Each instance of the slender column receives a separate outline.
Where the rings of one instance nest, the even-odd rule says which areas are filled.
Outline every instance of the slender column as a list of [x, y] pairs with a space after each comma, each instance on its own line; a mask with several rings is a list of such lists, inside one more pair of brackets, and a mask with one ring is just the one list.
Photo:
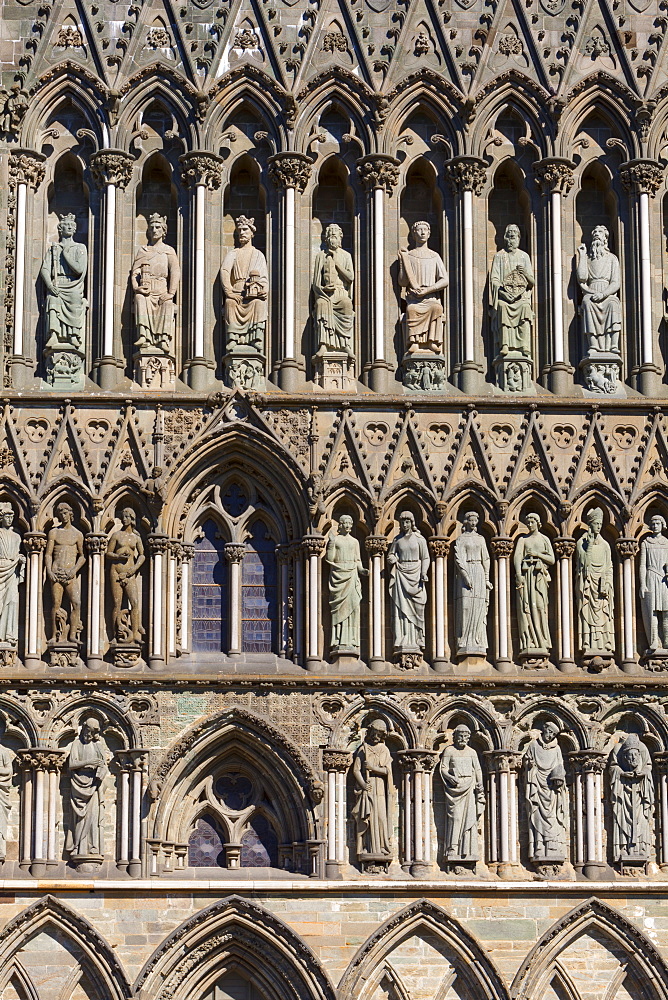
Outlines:
[[518, 860], [517, 844], [518, 838], [517, 811], [517, 789], [516, 774], [521, 764], [522, 756], [520, 752], [508, 750], [486, 751], [490, 778], [490, 793], [495, 791], [497, 797], [494, 812], [497, 823], [494, 833], [490, 832], [490, 840], [495, 846], [495, 852], [490, 851], [490, 861], [497, 860], [497, 873], [500, 878], [511, 878]]
[[459, 156], [445, 163], [445, 171], [453, 191], [459, 197], [460, 251], [460, 276], [462, 292], [461, 325], [461, 354], [454, 370], [459, 373], [459, 386], [465, 393], [474, 394], [482, 387], [483, 369], [475, 344], [476, 316], [474, 280], [474, 204], [473, 197], [481, 195], [486, 179], [486, 162], [480, 158], [469, 156]]
[[369, 368], [369, 385], [374, 391], [385, 392], [389, 390], [389, 372], [393, 369], [386, 359], [385, 331], [386, 327], [385, 304], [385, 288], [387, 277], [384, 240], [385, 230], [385, 198], [391, 196], [399, 175], [399, 161], [391, 156], [383, 154], [373, 154], [357, 160], [357, 173], [371, 200], [373, 224], [372, 237], [372, 266], [373, 338], [369, 355], [372, 359]]
[[371, 561], [369, 594], [370, 598], [370, 661], [369, 665], [372, 671], [383, 672], [385, 668], [384, 643], [384, 615], [383, 570], [384, 555], [388, 547], [388, 539], [382, 535], [372, 535], [365, 538], [365, 545]]
[[66, 751], [43, 748], [31, 748], [18, 751], [19, 765], [23, 773], [22, 849], [21, 868], [28, 868], [34, 877], [43, 877], [49, 867], [53, 868], [57, 863], [56, 823], [57, 819], [57, 776], [66, 756]]
[[668, 870], [668, 752], [663, 751], [653, 755], [653, 762], [657, 770], [658, 780], [659, 843], [657, 847], [657, 859], [664, 873]]
[[557, 565], [558, 571], [559, 641], [559, 657], [558, 664], [560, 670], [567, 673], [572, 672], [576, 669], [573, 652], [573, 644], [572, 587], [571, 583], [572, 575], [572, 559], [575, 549], [575, 540], [567, 537], [560, 537], [555, 540], [554, 545], [558, 561]]
[[622, 604], [623, 638], [622, 647], [623, 651], [622, 668], [626, 673], [634, 673], [636, 669], [635, 614], [635, 576], [634, 571], [635, 561], [639, 548], [638, 540], [631, 538], [617, 538], [616, 543], [618, 552], [622, 561]]
[[576, 771], [574, 776], [575, 802], [575, 822], [576, 826], [575, 865], [581, 870], [584, 860], [584, 830], [583, 826], [584, 806], [582, 787], [582, 775]]
[[291, 545], [291, 550], [293, 558], [294, 584], [292, 601], [293, 607], [293, 641], [295, 662], [299, 664], [303, 662], [304, 638], [304, 562], [301, 544], [296, 542]]
[[328, 774], [327, 827], [327, 853], [325, 873], [327, 878], [338, 879], [342, 878], [342, 868], [346, 862], [345, 853], [345, 834], [346, 812], [345, 780], [351, 764], [352, 755], [351, 751], [334, 748], [323, 749], [323, 768]]
[[180, 599], [181, 624], [180, 631], [180, 648], [182, 653], [188, 653], [191, 647], [190, 620], [191, 598], [191, 569], [194, 556], [194, 545], [181, 543], [181, 576]]
[[606, 868], [602, 852], [602, 784], [601, 777], [606, 761], [606, 754], [602, 751], [587, 749], [569, 754], [575, 770], [579, 775], [584, 794], [584, 828], [582, 834], [582, 843], [583, 857], [582, 872], [586, 877], [594, 880], [601, 879]]
[[87, 664], [89, 669], [96, 670], [102, 668], [104, 651], [102, 647], [104, 611], [103, 581], [104, 577], [103, 558], [107, 545], [107, 536], [101, 533], [89, 533], [86, 537], [86, 546], [90, 562], [89, 567], [88, 590], [89, 625], [88, 632]]
[[167, 587], [167, 618], [168, 640], [168, 653], [170, 657], [175, 657], [177, 652], [178, 596], [178, 568], [182, 553], [182, 545], [176, 541], [172, 541], [169, 551]]
[[296, 192], [303, 193], [310, 176], [312, 163], [310, 158], [301, 153], [285, 151], [277, 154], [269, 158], [269, 174], [278, 188], [283, 191], [283, 258], [282, 265], [283, 285], [282, 308], [283, 325], [282, 332], [282, 345], [279, 374], [279, 386], [287, 391], [296, 391], [298, 383], [298, 367], [295, 345], [295, 249], [296, 215]]
[[190, 387], [201, 392], [207, 388], [215, 363], [206, 356], [205, 342], [206, 260], [205, 226], [206, 222], [206, 190], [213, 191], [220, 188], [222, 177], [222, 158], [207, 151], [193, 150], [180, 156], [182, 180], [185, 186], [192, 189], [194, 204], [192, 214], [194, 225], [192, 244], [194, 248], [192, 312], [193, 334], [190, 359], [186, 362]]
[[655, 359], [655, 339], [652, 315], [652, 280], [650, 247], [651, 243], [649, 199], [655, 197], [662, 184], [664, 167], [658, 162], [647, 159], [635, 159], [621, 165], [620, 172], [622, 183], [636, 203], [637, 243], [639, 254], [639, 273], [638, 277], [639, 291], [640, 319], [638, 389], [647, 396], [657, 396], [661, 385], [662, 372]]
[[317, 669], [322, 661], [319, 654], [321, 621], [320, 612], [320, 559], [325, 547], [325, 539], [318, 535], [306, 535], [301, 543], [307, 559], [307, 629], [306, 668], [310, 670]]
[[98, 186], [104, 189], [104, 234], [101, 351], [93, 366], [102, 389], [115, 389], [123, 367], [120, 349], [116, 349], [115, 320], [120, 311], [116, 309], [115, 267], [116, 207], [118, 189], [124, 190], [131, 179], [134, 160], [128, 153], [118, 149], [103, 149], [91, 155], [90, 161], [91, 171]]
[[[33, 825], [32, 821], [33, 815], [32, 809], [33, 799], [33, 782], [32, 767], [30, 757], [19, 756], [19, 765], [21, 769], [22, 777], [21, 820], [21, 851], [20, 868], [28, 871], [32, 858], [32, 833]], [[27, 755], [32, 751], [25, 751]]]
[[[26, 273], [26, 241], [27, 197], [28, 187], [35, 192], [45, 177], [44, 155], [32, 150], [20, 149], [10, 154], [9, 167], [10, 206], [13, 194], [15, 201], [14, 231], [13, 316], [13, 334], [11, 366], [12, 388], [21, 388], [26, 385], [33, 372], [33, 362], [26, 352], [24, 312]], [[6, 298], [10, 296], [11, 284], [11, 273], [8, 278]]]
[[132, 764], [131, 759], [125, 750], [115, 752], [115, 758], [118, 770], [118, 798], [117, 807], [119, 815], [119, 842], [117, 848], [117, 867], [122, 871], [127, 871], [130, 853], [130, 775]]
[[406, 775], [410, 775], [410, 780], [405, 782], [404, 816], [405, 824], [404, 841], [406, 848], [404, 852], [404, 869], [408, 866], [412, 877], [425, 878], [432, 871], [431, 848], [432, 803], [431, 798], [431, 774], [438, 758], [438, 752], [424, 749], [412, 749], [399, 752], [398, 757], [400, 765]]
[[509, 564], [513, 549], [513, 541], [507, 537], [498, 537], [491, 540], [491, 548], [495, 561], [495, 594], [497, 639], [496, 658], [496, 669], [506, 674], [512, 670], [513, 664], [510, 654], [508, 599], [509, 573]]
[[165, 560], [169, 549], [170, 539], [165, 535], [156, 533], [148, 536], [148, 546], [151, 559], [151, 590], [150, 643], [149, 666], [154, 669], [161, 669], [165, 664], [164, 612], [165, 608], [164, 592], [165, 588]]
[[242, 635], [242, 624], [241, 565], [247, 546], [243, 543], [226, 543], [224, 547], [224, 554], [228, 563], [229, 625], [229, 655], [239, 655], [242, 651], [243, 642]]
[[574, 163], [566, 158], [548, 157], [534, 164], [537, 183], [549, 198], [549, 228], [550, 287], [552, 347], [549, 388], [556, 394], [565, 394], [572, 385], [573, 369], [567, 358], [563, 309], [564, 290], [562, 250], [562, 199], [566, 198], [574, 182], [573, 175]]
[[450, 546], [450, 539], [440, 536], [434, 536], [428, 540], [428, 545], [433, 561], [433, 570], [435, 641], [433, 668], [437, 673], [444, 673], [451, 669], [450, 658], [450, 650], [448, 642], [448, 604], [446, 598], [446, 561]]
[[147, 768], [147, 752], [143, 750], [132, 750], [127, 753], [131, 761], [131, 787], [132, 791], [130, 815], [130, 858], [127, 869], [129, 875], [133, 877], [140, 877], [142, 873], [141, 827], [142, 823], [142, 803], [145, 779]]
[[26, 625], [25, 632], [26, 638], [24, 659], [26, 667], [36, 667], [40, 665], [41, 659], [41, 619], [42, 568], [43, 556], [46, 546], [46, 534], [39, 532], [27, 532], [23, 537], [23, 541], [27, 554], [27, 582]]
[[277, 545], [277, 560], [279, 571], [279, 591], [280, 609], [279, 630], [280, 642], [279, 655], [287, 658], [290, 640], [290, 603], [289, 599], [290, 593], [290, 545], [286, 544]]
[[489, 774], [489, 791], [488, 800], [489, 806], [487, 819], [488, 837], [488, 858], [490, 863], [495, 864], [498, 860], [499, 855], [498, 842], [498, 803], [497, 774], [493, 772]]

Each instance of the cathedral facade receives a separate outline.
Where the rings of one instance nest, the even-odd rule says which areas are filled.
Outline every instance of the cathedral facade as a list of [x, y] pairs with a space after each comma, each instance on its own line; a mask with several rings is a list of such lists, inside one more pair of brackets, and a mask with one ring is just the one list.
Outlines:
[[12, 1000], [668, 1000], [668, 89], [665, 2], [645, 0], [3, 0], [0, 4], [0, 244], [3, 249], [0, 444], [0, 994]]

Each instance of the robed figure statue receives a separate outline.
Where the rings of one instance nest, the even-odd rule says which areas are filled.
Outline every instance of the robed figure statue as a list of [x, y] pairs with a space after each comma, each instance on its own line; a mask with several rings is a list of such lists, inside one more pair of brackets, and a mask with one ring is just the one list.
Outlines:
[[102, 740], [100, 723], [96, 717], [84, 719], [80, 733], [71, 746], [67, 760], [67, 768], [70, 779], [70, 802], [72, 821], [67, 833], [65, 848], [73, 859], [100, 858], [103, 854], [102, 830], [103, 812], [102, 783], [107, 774], [107, 764]]
[[387, 724], [381, 719], [375, 719], [368, 725], [364, 741], [355, 753], [352, 767], [355, 795], [351, 814], [356, 826], [357, 856], [367, 872], [385, 871], [392, 858], [392, 805], [394, 790], [391, 752], [384, 742], [387, 735]]
[[445, 808], [445, 857], [448, 862], [474, 862], [479, 859], [478, 824], [485, 807], [485, 797], [481, 767], [477, 753], [469, 744], [471, 737], [471, 729], [463, 723], [454, 728], [452, 745], [446, 747], [441, 756], [440, 773], [444, 786]]
[[400, 533], [392, 542], [388, 551], [387, 562], [390, 567], [390, 597], [392, 608], [392, 624], [395, 653], [418, 653], [425, 649], [425, 609], [427, 598], [427, 580], [430, 560], [426, 539], [416, 528], [413, 514], [405, 510], [399, 515]]
[[325, 561], [329, 566], [329, 598], [331, 618], [331, 652], [336, 655], [344, 653], [358, 655], [360, 651], [360, 607], [362, 596], [360, 577], [368, 574], [368, 570], [362, 566], [359, 542], [352, 534], [353, 518], [349, 515], [341, 515], [338, 524], [338, 533], [329, 537], [325, 554]]

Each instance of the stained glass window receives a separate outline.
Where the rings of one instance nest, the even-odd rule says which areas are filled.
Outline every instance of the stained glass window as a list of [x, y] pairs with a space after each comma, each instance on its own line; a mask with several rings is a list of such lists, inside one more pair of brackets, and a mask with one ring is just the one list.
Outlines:
[[277, 571], [275, 549], [275, 544], [266, 526], [261, 520], [256, 520], [251, 527], [246, 551], [242, 564], [242, 648], [244, 652], [257, 653], [271, 653], [276, 647], [277, 615]]
[[224, 540], [216, 523], [210, 519], [202, 525], [203, 537], [196, 541], [193, 565], [192, 598], [192, 650], [204, 652], [219, 652], [226, 648], [227, 618], [228, 603], [226, 566], [223, 554]]
[[196, 826], [189, 839], [188, 846], [188, 865], [192, 867], [224, 867], [224, 860], [223, 842], [212, 817], [205, 815], [198, 820]]
[[278, 839], [273, 828], [267, 819], [261, 814], [256, 814], [253, 818], [249, 828], [242, 837], [241, 844], [240, 866], [244, 868], [261, 867], [278, 867]]

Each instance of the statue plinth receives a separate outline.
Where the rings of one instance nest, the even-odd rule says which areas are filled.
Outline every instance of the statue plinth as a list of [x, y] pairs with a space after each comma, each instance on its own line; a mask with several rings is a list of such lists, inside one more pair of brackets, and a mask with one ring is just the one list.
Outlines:
[[238, 388], [246, 390], [266, 391], [266, 357], [249, 345], [234, 344], [228, 346], [224, 360], [225, 384], [231, 388]]
[[527, 395], [536, 395], [537, 391], [533, 379], [533, 360], [517, 351], [509, 351], [509, 353], [497, 355], [493, 362], [497, 387], [503, 392]]
[[446, 385], [446, 363], [443, 355], [428, 351], [410, 353], [405, 353], [400, 366], [402, 379], [405, 390], [409, 392], [443, 392]]
[[588, 396], [599, 396], [626, 397], [626, 390], [621, 380], [622, 374], [622, 361], [619, 354], [612, 352], [604, 352], [590, 349], [584, 359], [580, 362], [579, 367], [584, 385], [584, 393]]
[[71, 855], [69, 860], [72, 865], [79, 874], [93, 875], [98, 873], [104, 861], [103, 855]]
[[113, 657], [114, 666], [118, 668], [131, 668], [145, 665], [142, 656], [142, 647], [140, 643], [132, 642], [115, 641], [111, 643], [110, 647]]
[[641, 665], [651, 672], [661, 672], [668, 671], [668, 649], [659, 648], [655, 649], [648, 649], [640, 660]]
[[83, 668], [84, 664], [80, 656], [81, 642], [77, 641], [61, 640], [51, 640], [48, 645], [48, 653], [51, 666], [64, 669]]
[[17, 649], [15, 645], [10, 643], [0, 642], [0, 666], [6, 668], [13, 667], [17, 661]]
[[360, 852], [358, 857], [362, 870], [365, 874], [387, 874], [389, 867], [393, 860], [391, 856], [382, 854], [373, 854], [365, 852]]
[[174, 357], [158, 351], [141, 351], [134, 354], [134, 380], [140, 388], [155, 391], [173, 391], [175, 387], [175, 361]]
[[45, 347], [46, 383], [47, 388], [62, 392], [83, 391], [85, 387], [85, 355], [79, 351], [64, 345], [53, 348]]
[[324, 351], [313, 356], [312, 360], [314, 372], [313, 381], [317, 387], [327, 391], [352, 393], [357, 391], [355, 372], [355, 360], [345, 352], [329, 351]]

